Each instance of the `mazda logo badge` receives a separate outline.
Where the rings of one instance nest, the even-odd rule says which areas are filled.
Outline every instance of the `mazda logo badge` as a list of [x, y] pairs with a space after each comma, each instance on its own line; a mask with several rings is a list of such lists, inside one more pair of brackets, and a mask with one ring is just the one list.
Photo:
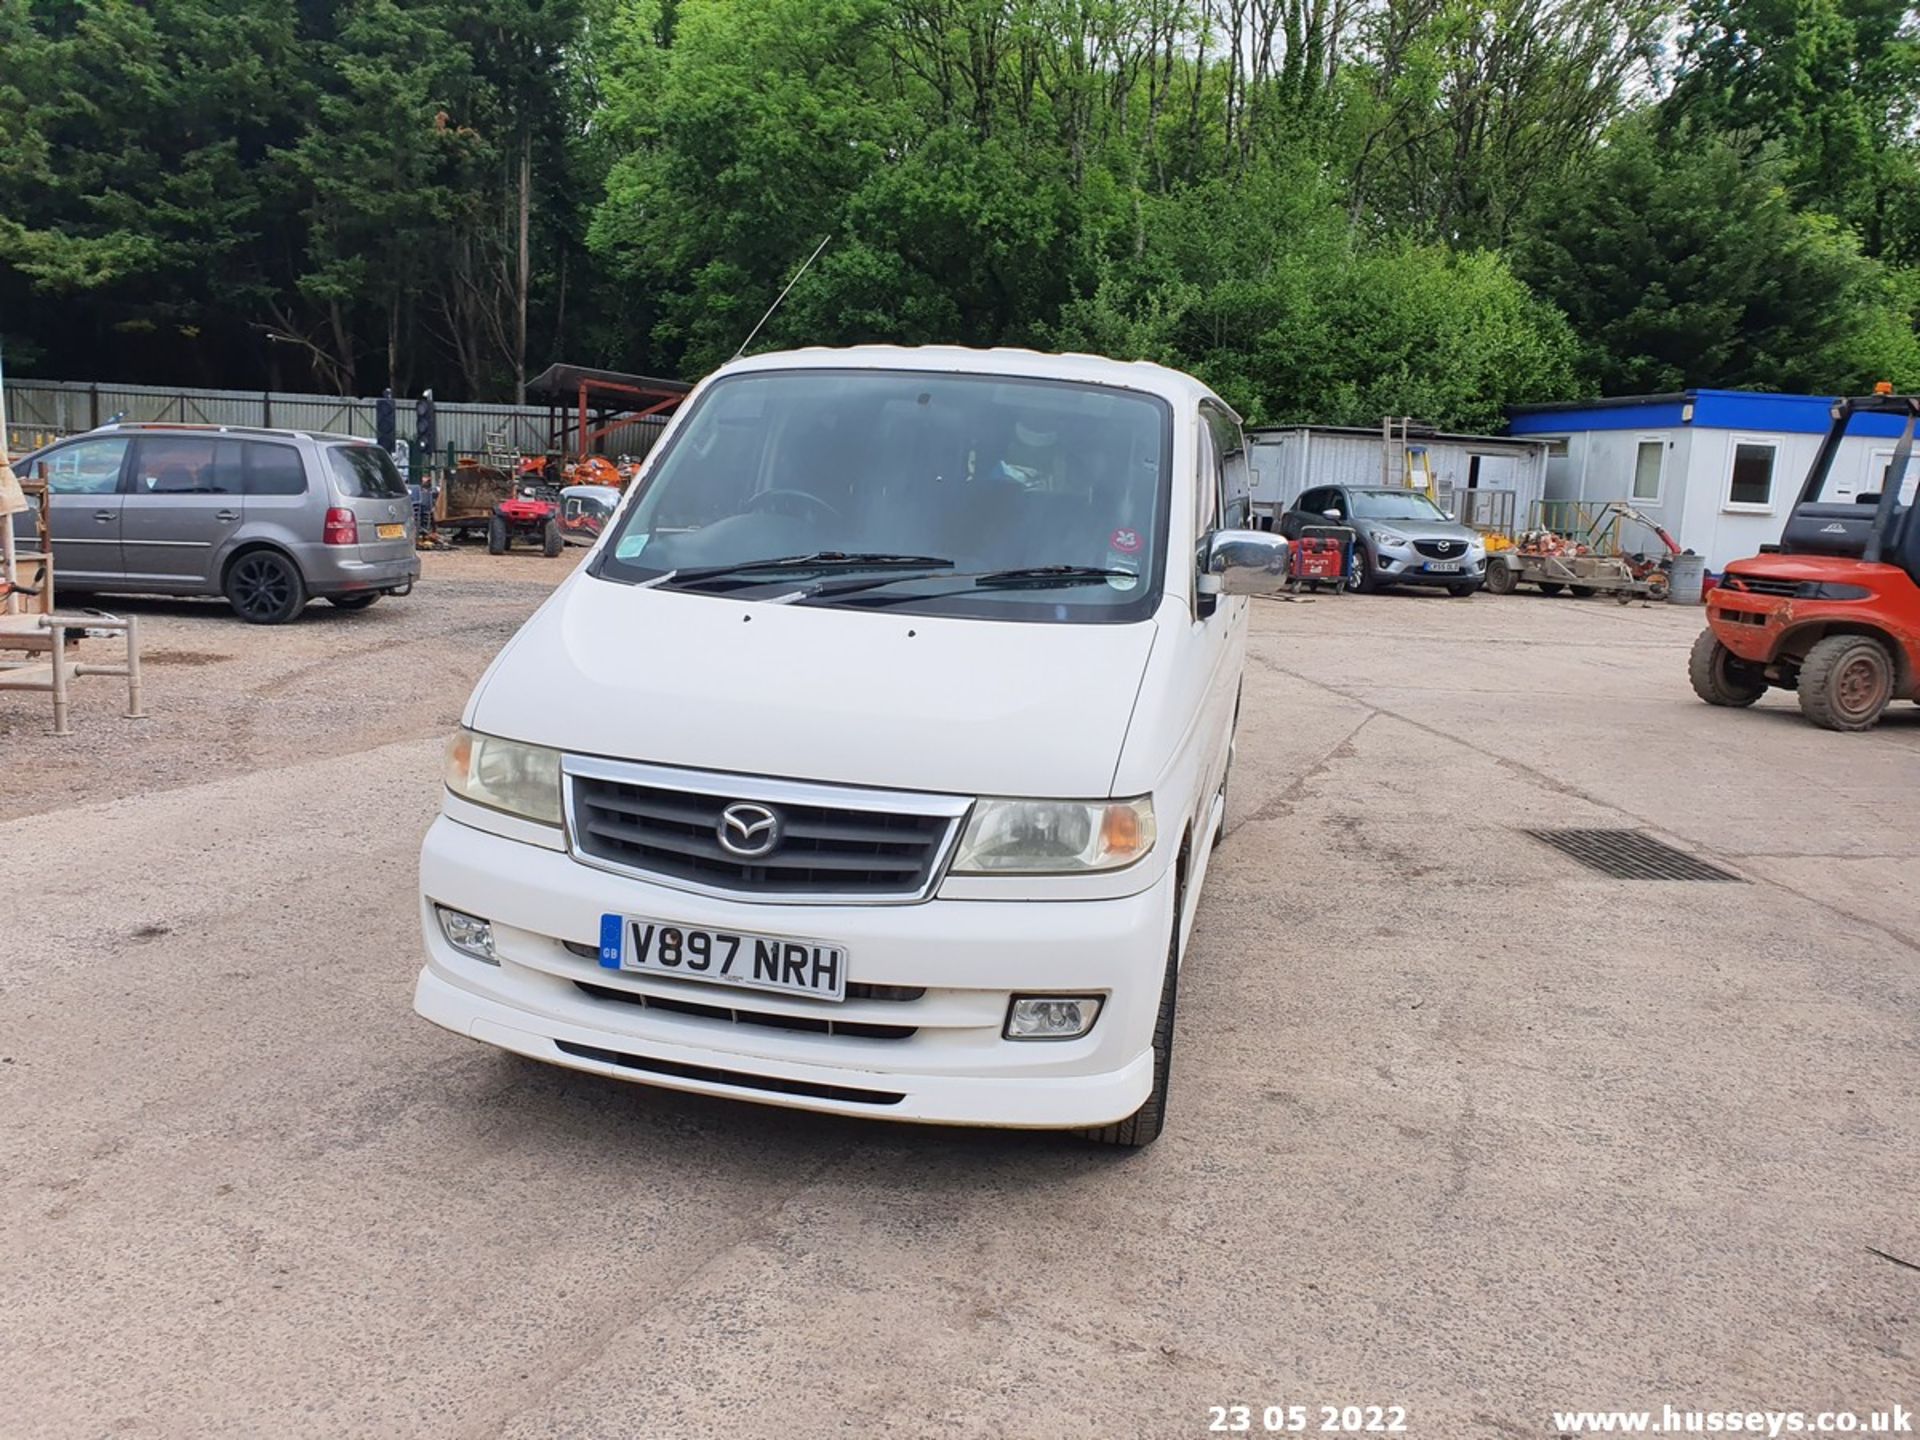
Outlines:
[[764, 857], [774, 849], [780, 838], [779, 816], [765, 806], [746, 802], [737, 802], [726, 806], [715, 831], [722, 848], [736, 856], [751, 859]]

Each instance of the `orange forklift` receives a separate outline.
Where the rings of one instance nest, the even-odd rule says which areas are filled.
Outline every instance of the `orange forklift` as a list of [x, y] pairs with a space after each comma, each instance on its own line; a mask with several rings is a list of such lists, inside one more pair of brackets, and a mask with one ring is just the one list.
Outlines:
[[[1860, 731], [1871, 728], [1894, 699], [1920, 700], [1920, 504], [1902, 505], [1900, 497], [1920, 416], [1920, 396], [1896, 396], [1884, 382], [1873, 396], [1839, 400], [1778, 546], [1730, 565], [1708, 597], [1708, 626], [1692, 647], [1688, 674], [1696, 694], [1710, 705], [1742, 707], [1755, 703], [1770, 686], [1796, 690], [1802, 712], [1815, 725], [1831, 730]], [[1819, 503], [1819, 497], [1852, 417], [1865, 414], [1904, 416], [1904, 427], [1878, 494], [1863, 494], [1853, 503]]]

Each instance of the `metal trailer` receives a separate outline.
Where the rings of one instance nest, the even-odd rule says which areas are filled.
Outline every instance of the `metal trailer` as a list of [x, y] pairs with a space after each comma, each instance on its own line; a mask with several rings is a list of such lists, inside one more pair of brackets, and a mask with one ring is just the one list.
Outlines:
[[[1664, 602], [1672, 592], [1672, 560], [1684, 553], [1672, 536], [1653, 519], [1622, 500], [1592, 505], [1584, 502], [1542, 501], [1533, 506], [1529, 527], [1510, 548], [1495, 550], [1489, 559], [1485, 586], [1495, 594], [1509, 594], [1522, 583], [1532, 584], [1550, 596], [1569, 591], [1578, 598], [1608, 592], [1623, 604], [1635, 598]], [[1660, 557], [1620, 553], [1619, 525], [1625, 519], [1653, 531], [1667, 551]]]
[[1666, 575], [1659, 571], [1648, 577], [1637, 576], [1627, 560], [1618, 556], [1550, 552], [1518, 546], [1489, 555], [1485, 579], [1486, 590], [1498, 595], [1512, 594], [1521, 584], [1531, 584], [1550, 597], [1568, 593], [1579, 599], [1598, 594], [1611, 594], [1622, 605], [1637, 599], [1666, 599]]

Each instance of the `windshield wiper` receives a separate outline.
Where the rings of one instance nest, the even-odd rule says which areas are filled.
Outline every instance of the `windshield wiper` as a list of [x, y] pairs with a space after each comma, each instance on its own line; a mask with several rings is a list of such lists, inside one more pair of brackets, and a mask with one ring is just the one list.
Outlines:
[[714, 580], [749, 577], [767, 572], [900, 569], [919, 571], [951, 569], [954, 561], [942, 557], [876, 552], [858, 552], [818, 551], [805, 554], [673, 570], [647, 582], [654, 586], [672, 585], [677, 588], [700, 585]]
[[1045, 586], [1099, 582], [1114, 578], [1140, 579], [1136, 571], [1116, 568], [1063, 564], [1054, 564], [984, 572], [971, 577], [977, 588], [992, 588], [1025, 585], [1041, 585]]
[[796, 603], [807, 603], [876, 590], [897, 583], [919, 579], [934, 579], [972, 582], [967, 587], [873, 598], [878, 603], [895, 604], [909, 601], [948, 598], [978, 588], [1046, 587], [1100, 582], [1112, 578], [1139, 579], [1136, 571], [1072, 565], [1051, 565], [984, 572], [943, 575], [902, 575], [827, 582], [813, 586], [795, 596]]

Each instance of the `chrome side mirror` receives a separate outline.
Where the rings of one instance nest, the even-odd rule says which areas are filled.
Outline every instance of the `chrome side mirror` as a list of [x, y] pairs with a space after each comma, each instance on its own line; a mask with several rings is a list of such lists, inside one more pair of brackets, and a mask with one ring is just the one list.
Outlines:
[[1199, 556], [1198, 592], [1204, 596], [1270, 594], [1282, 589], [1287, 579], [1291, 544], [1280, 535], [1266, 532], [1234, 529], [1215, 531], [1202, 540]]
[[1337, 508], [1329, 508], [1321, 512], [1324, 517], [1328, 519], [1337, 521], [1342, 519], [1342, 512]]

